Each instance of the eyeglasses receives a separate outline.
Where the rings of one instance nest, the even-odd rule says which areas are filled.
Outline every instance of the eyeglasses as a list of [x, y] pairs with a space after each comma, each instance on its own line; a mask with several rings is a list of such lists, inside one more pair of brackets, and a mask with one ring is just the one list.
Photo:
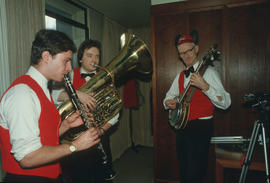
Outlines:
[[195, 46], [191, 47], [193, 48], [187, 50], [184, 52], [179, 52], [180, 56], [183, 56], [187, 54], [190, 54], [193, 50]]

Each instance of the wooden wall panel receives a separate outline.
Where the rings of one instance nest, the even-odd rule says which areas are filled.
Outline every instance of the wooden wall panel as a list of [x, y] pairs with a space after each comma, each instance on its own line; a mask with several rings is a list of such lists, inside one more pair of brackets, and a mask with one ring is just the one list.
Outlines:
[[269, 19], [269, 9], [265, 4], [231, 8], [227, 8], [224, 13], [226, 16], [226, 23], [224, 23], [224, 31], [227, 35], [223, 38], [226, 49], [226, 75], [226, 87], [231, 95], [232, 103], [228, 116], [227, 124], [222, 123], [218, 123], [216, 130], [216, 135], [242, 135], [246, 137], [250, 137], [253, 126], [254, 120], [258, 117], [252, 112], [252, 108], [246, 108], [242, 106], [244, 102], [242, 97], [246, 94], [250, 93], [265, 92], [269, 92], [270, 88], [269, 84], [270, 82], [269, 71], [270, 67], [269, 58], [269, 36], [270, 28], [269, 24], [265, 24], [267, 19]]
[[[217, 44], [219, 46], [216, 48], [222, 52], [221, 36], [222, 31], [221, 29], [222, 23], [221, 25], [222, 19], [222, 10], [214, 10], [212, 11], [194, 12], [190, 13], [189, 18], [189, 24], [190, 30], [196, 29], [199, 33], [199, 58], [202, 58], [211, 47], [213, 44]], [[223, 59], [219, 60], [221, 61], [215, 61], [214, 64], [215, 68], [220, 72], [222, 76], [223, 70]]]
[[[175, 133], [169, 128], [168, 121], [168, 113], [164, 110], [162, 102], [174, 78], [178, 72], [184, 68], [182, 64], [177, 57], [177, 51], [173, 44], [174, 36], [179, 33], [188, 33], [193, 29], [199, 30], [199, 34], [200, 58], [208, 50], [213, 43], [218, 43], [218, 48], [222, 54], [220, 62], [215, 62], [215, 66], [219, 73], [226, 89], [231, 95], [232, 101], [232, 105], [227, 111], [215, 110], [215, 136], [236, 135], [242, 135], [245, 137], [250, 137], [254, 121], [257, 117], [252, 113], [250, 108], [244, 108], [242, 105], [243, 101], [242, 96], [248, 93], [265, 92], [270, 92], [270, 76], [269, 72], [270, 68], [270, 44], [269, 3], [266, 1], [232, 1], [226, 0], [220, 1], [205, 1], [201, 4], [191, 0], [190, 2], [180, 3], [173, 3], [174, 6], [170, 5], [164, 5], [165, 12], [161, 5], [152, 9], [152, 29], [154, 68], [153, 94], [154, 136], [155, 182], [177, 182], [178, 178], [178, 171], [175, 147]], [[213, 182], [213, 178], [208, 178], [206, 182]], [[214, 2], [215, 7], [211, 6]], [[205, 5], [209, 2], [209, 6]]]
[[[181, 29], [186, 23], [187, 18], [185, 14], [181, 14], [180, 16], [167, 16], [155, 17], [155, 25], [158, 31], [155, 32], [156, 42], [156, 69], [158, 69], [156, 73], [156, 77], [159, 78], [156, 83], [156, 89], [158, 100], [157, 100], [156, 110], [159, 111], [156, 115], [157, 117], [157, 122], [155, 128], [155, 134], [159, 137], [156, 142], [154, 147], [156, 152], [155, 157], [155, 164], [157, 168], [155, 173], [159, 179], [163, 180], [163, 179], [167, 180], [169, 176], [170, 177], [178, 177], [178, 170], [176, 162], [175, 147], [175, 135], [168, 125], [168, 116], [167, 112], [163, 110], [163, 106], [162, 102], [170, 85], [179, 69], [183, 68], [183, 65], [179, 61], [177, 57], [177, 51], [174, 45], [174, 37], [180, 30], [185, 32], [185, 29]], [[171, 167], [166, 169], [163, 167]]]

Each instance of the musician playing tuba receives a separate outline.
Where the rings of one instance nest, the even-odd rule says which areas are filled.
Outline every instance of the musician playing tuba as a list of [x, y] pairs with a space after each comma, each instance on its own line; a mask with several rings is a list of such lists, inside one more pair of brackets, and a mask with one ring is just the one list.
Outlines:
[[188, 103], [187, 118], [187, 124], [184, 129], [176, 130], [176, 146], [179, 168], [180, 183], [197, 183], [202, 182], [207, 170], [210, 139], [213, 133], [213, 118], [214, 106], [223, 109], [227, 109], [231, 103], [230, 94], [225, 91], [218, 74], [213, 67], [207, 67], [207, 68], [202, 76], [199, 72], [193, 73], [197, 68], [199, 64], [198, 57], [199, 48], [198, 44], [198, 35], [196, 31], [192, 31], [190, 35], [177, 35], [175, 38], [175, 44], [181, 61], [186, 66], [185, 70], [181, 71], [175, 78], [163, 102], [165, 109], [176, 110], [179, 106], [176, 98], [180, 96], [188, 85], [195, 87], [196, 89], [190, 103]]
[[[118, 122], [119, 112], [111, 119], [106, 123], [99, 127], [99, 133], [105, 152], [107, 156], [107, 167], [103, 167], [98, 149], [90, 149], [81, 153], [74, 154], [63, 161], [63, 167], [69, 170], [71, 176], [72, 182], [104, 182], [104, 179], [108, 180], [114, 178], [116, 174], [112, 167], [112, 160], [109, 139], [109, 137], [106, 132], [112, 126]], [[74, 88], [80, 100], [86, 109], [93, 111], [96, 106], [96, 99], [93, 97], [94, 93], [86, 93], [78, 90], [82, 85], [86, 83], [97, 73], [97, 69], [96, 65], [99, 65], [100, 60], [101, 56], [101, 45], [99, 41], [93, 40], [84, 40], [79, 47], [77, 57], [77, 61], [80, 67], [73, 69], [69, 74], [71, 80]], [[58, 104], [67, 100], [69, 100], [69, 96], [67, 92], [63, 89], [57, 90], [53, 90], [52, 94], [54, 99]]]

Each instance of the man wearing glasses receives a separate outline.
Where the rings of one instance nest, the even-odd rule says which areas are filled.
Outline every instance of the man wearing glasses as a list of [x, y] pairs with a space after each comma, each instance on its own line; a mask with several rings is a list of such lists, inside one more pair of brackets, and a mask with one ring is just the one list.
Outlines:
[[195, 31], [195, 36], [187, 35], [177, 35], [175, 39], [175, 43], [180, 59], [186, 67], [186, 69], [177, 74], [163, 102], [165, 109], [175, 109], [177, 102], [175, 98], [179, 96], [179, 94], [183, 93], [189, 82], [191, 86], [195, 86], [196, 89], [190, 103], [190, 111], [187, 124], [184, 129], [176, 130], [176, 147], [178, 159], [180, 179], [181, 183], [202, 183], [208, 166], [208, 154], [211, 137], [213, 133], [213, 117], [214, 107], [217, 107], [221, 109], [227, 109], [231, 103], [230, 94], [225, 91], [217, 71], [212, 67], [207, 68], [203, 76], [198, 73], [193, 73], [199, 65], [198, 58], [199, 47], [196, 40], [197, 36]]

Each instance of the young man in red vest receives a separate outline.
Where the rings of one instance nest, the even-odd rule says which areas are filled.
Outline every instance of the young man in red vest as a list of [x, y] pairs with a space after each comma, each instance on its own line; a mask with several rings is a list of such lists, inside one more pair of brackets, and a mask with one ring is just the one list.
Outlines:
[[[108, 159], [108, 167], [102, 167], [102, 164], [100, 154], [96, 149], [90, 149], [86, 151], [78, 153], [66, 158], [66, 161], [63, 161], [63, 165], [69, 170], [71, 178], [73, 183], [79, 182], [100, 183], [114, 178], [115, 174], [112, 168], [112, 160], [109, 140], [109, 136], [105, 132], [109, 130], [118, 120], [119, 114], [115, 116], [101, 127], [99, 129], [99, 135], [101, 136], [101, 140]], [[97, 68], [92, 64], [99, 65], [101, 54], [101, 45], [98, 41], [89, 39], [91, 40], [84, 40], [79, 47], [77, 57], [78, 64], [80, 67], [73, 69], [69, 74], [74, 87], [77, 93], [79, 98], [84, 105], [92, 110], [96, 107], [96, 101], [91, 94], [87, 94], [79, 91], [78, 89], [84, 84], [90, 80], [97, 72]], [[52, 94], [57, 104], [69, 99], [69, 96], [63, 88], [59, 90], [53, 90]]]
[[177, 35], [175, 41], [175, 45], [181, 60], [187, 68], [180, 72], [175, 78], [163, 102], [165, 109], [176, 109], [176, 102], [175, 97], [178, 97], [184, 90], [189, 83], [197, 88], [192, 98], [190, 106], [190, 112], [187, 125], [183, 130], [176, 130], [176, 146], [178, 159], [180, 179], [181, 183], [202, 183], [207, 170], [208, 160], [208, 154], [211, 137], [213, 133], [213, 119], [214, 106], [222, 109], [226, 109], [231, 105], [230, 95], [224, 89], [218, 74], [213, 67], [208, 67], [203, 76], [198, 73], [192, 73], [199, 66], [198, 57], [199, 47], [196, 40], [191, 35]]
[[72, 53], [76, 52], [76, 48], [72, 40], [62, 32], [51, 30], [40, 30], [36, 35], [32, 44], [31, 57], [31, 65], [26, 74], [16, 79], [11, 85], [0, 99], [0, 141], [1, 157], [3, 169], [7, 174], [3, 182], [58, 182], [62, 180], [59, 177], [61, 172], [58, 160], [63, 157], [78, 151], [82, 151], [91, 147], [99, 142], [97, 129], [93, 128], [89, 129], [82, 135], [70, 144], [59, 144], [59, 137], [70, 128], [78, 126], [82, 124], [82, 120], [78, 113], [73, 114], [72, 116], [62, 121], [48, 90], [48, 81], [52, 80], [57, 81], [62, 81], [64, 76], [72, 69], [71, 66]]

